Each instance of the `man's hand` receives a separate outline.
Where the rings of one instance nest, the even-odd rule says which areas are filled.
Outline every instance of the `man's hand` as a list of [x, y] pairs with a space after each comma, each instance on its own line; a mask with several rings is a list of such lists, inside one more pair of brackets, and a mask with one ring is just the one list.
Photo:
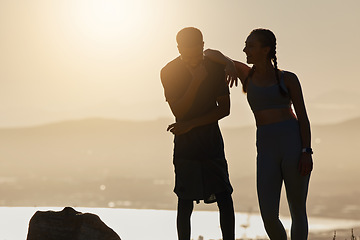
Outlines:
[[192, 74], [193, 80], [194, 81], [198, 82], [199, 84], [203, 82], [203, 81], [207, 76], [208, 74], [206, 69], [203, 63], [202, 63], [195, 67], [196, 68], [188, 67], [188, 68], [191, 74]]
[[175, 135], [180, 135], [189, 132], [193, 127], [190, 122], [178, 122], [176, 123], [170, 124], [167, 129], [167, 131], [169, 131], [173, 133]]
[[299, 165], [299, 170], [301, 175], [304, 176], [308, 175], [312, 171], [313, 167], [312, 155], [307, 153], [302, 153], [300, 158]]

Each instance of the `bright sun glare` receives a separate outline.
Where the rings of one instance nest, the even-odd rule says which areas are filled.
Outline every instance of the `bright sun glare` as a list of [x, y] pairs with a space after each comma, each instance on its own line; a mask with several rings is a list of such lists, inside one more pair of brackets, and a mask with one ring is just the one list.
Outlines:
[[84, 33], [90, 37], [98, 39], [111, 37], [126, 34], [133, 29], [138, 27], [139, 24], [144, 16], [144, 13], [140, 10], [144, 9], [140, 6], [138, 1], [112, 0], [90, 0], [84, 1], [78, 1], [76, 12], [77, 12], [76, 17], [78, 23]]

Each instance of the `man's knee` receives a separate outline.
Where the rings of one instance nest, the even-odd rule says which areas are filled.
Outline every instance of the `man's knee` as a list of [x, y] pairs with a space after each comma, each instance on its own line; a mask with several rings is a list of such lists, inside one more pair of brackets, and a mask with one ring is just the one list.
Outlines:
[[194, 205], [192, 200], [182, 199], [179, 198], [178, 201], [178, 214], [186, 214], [191, 215], [191, 214], [193, 210]]
[[223, 193], [216, 194], [217, 204], [219, 208], [220, 209], [229, 208], [233, 208], [233, 202], [231, 194], [228, 192], [221, 192]]

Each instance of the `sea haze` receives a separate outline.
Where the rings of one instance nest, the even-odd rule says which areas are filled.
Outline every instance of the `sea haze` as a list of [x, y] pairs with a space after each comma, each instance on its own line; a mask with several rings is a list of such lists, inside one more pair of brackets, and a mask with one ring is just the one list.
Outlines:
[[[43, 206], [108, 207], [142, 209], [162, 209], [175, 210], [177, 198], [173, 192], [174, 177], [172, 161], [173, 135], [165, 130], [171, 119], [161, 119], [154, 121], [144, 121], [140, 122], [105, 119], [86, 119], [75, 121], [68, 121], [33, 127], [23, 128], [0, 129], [0, 206]], [[314, 170], [312, 174], [308, 199], [308, 214], [312, 217], [325, 217], [349, 219], [360, 219], [360, 196], [358, 172], [359, 167], [358, 150], [360, 146], [356, 129], [360, 129], [360, 117], [343, 123], [328, 125], [312, 125], [312, 135], [314, 152]], [[235, 209], [239, 212], [258, 213], [257, 199], [255, 188], [255, 127], [228, 128], [222, 128], [231, 181], [234, 188]], [[196, 210], [216, 211], [216, 204], [208, 205], [198, 204]], [[280, 213], [285, 216], [289, 215], [286, 200], [283, 193]]]
[[[97, 208], [76, 208], [76, 210], [85, 213], [92, 213], [98, 215], [103, 222], [117, 233], [122, 239], [131, 240], [147, 239], [152, 240], [163, 240], [176, 239], [176, 226], [175, 222], [176, 216], [176, 211], [172, 210], [131, 209]], [[29, 220], [36, 211], [61, 211], [63, 208], [53, 207], [0, 207], [0, 240], [15, 239], [26, 239]], [[354, 227], [354, 232], [357, 237], [360, 232], [360, 221], [337, 219], [309, 218], [309, 238], [320, 240], [330, 239], [334, 230], [337, 230], [337, 236], [343, 239], [350, 236], [350, 229]], [[219, 223], [219, 216], [218, 212], [208, 211], [195, 211], [192, 216], [192, 239], [197, 239], [200, 235], [204, 237], [204, 240], [217, 239], [221, 239], [221, 233]], [[264, 239], [266, 235], [261, 218], [259, 214], [254, 214], [236, 213], [235, 218], [236, 223], [235, 230], [235, 235], [237, 239]], [[281, 216], [282, 221], [287, 232], [289, 233], [290, 223], [290, 218]], [[341, 229], [346, 229], [347, 231], [340, 232]]]

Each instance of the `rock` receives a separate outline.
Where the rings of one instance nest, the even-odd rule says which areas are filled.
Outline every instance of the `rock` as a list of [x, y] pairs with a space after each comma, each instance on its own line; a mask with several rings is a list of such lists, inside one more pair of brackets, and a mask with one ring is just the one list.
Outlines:
[[28, 231], [27, 240], [121, 240], [117, 233], [107, 226], [97, 215], [89, 213], [82, 213], [77, 211], [70, 207], [65, 207], [63, 210], [58, 212], [54, 211], [37, 211], [32, 217], [29, 223], [29, 227]]

